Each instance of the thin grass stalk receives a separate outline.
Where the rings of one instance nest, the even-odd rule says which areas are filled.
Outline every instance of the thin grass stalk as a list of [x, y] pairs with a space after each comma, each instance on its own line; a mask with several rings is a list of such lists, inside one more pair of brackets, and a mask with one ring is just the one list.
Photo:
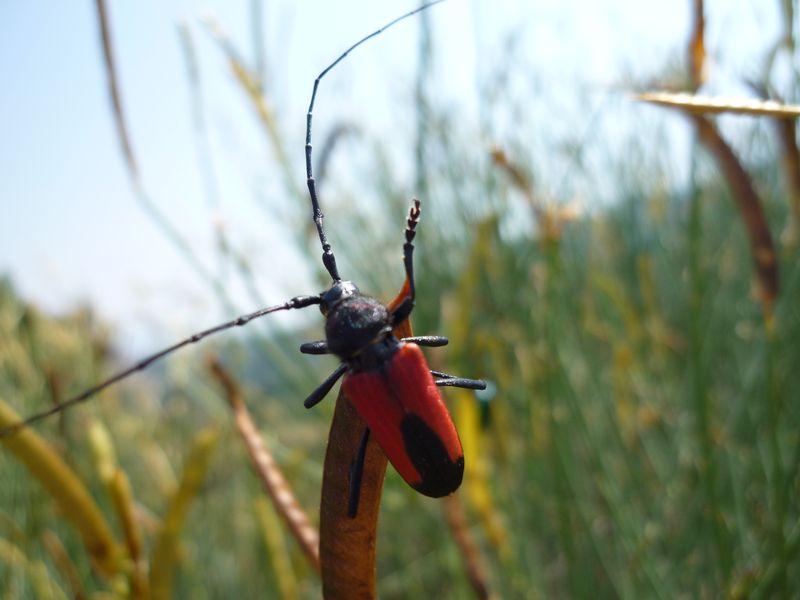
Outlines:
[[11, 566], [23, 569], [26, 573], [37, 598], [44, 600], [67, 600], [67, 596], [56, 582], [49, 576], [45, 564], [39, 561], [29, 559], [21, 549], [3, 538], [0, 538], [0, 561], [4, 562]]
[[186, 65], [187, 76], [191, 97], [196, 154], [198, 169], [203, 178], [203, 185], [207, 205], [213, 213], [213, 224], [217, 247], [220, 253], [220, 280], [224, 280], [226, 262], [231, 262], [236, 269], [250, 297], [255, 304], [263, 306], [267, 303], [259, 292], [248, 257], [235, 248], [228, 235], [220, 211], [219, 187], [204, 112], [204, 106], [199, 67], [190, 28], [186, 23], [180, 23], [178, 29]]
[[[715, 155], [730, 184], [749, 235], [752, 253], [756, 264], [760, 295], [764, 311], [764, 328], [766, 348], [764, 368], [765, 384], [765, 400], [767, 404], [770, 457], [771, 465], [770, 484], [772, 527], [772, 551], [777, 556], [784, 556], [784, 523], [785, 511], [783, 462], [779, 436], [781, 413], [780, 399], [774, 384], [774, 354], [776, 339], [774, 315], [774, 304], [778, 295], [778, 273], [777, 258], [771, 236], [762, 207], [762, 203], [753, 186], [750, 178], [731, 149], [711, 124], [702, 117], [694, 117], [700, 138]], [[782, 578], [782, 589], [788, 589], [784, 574]], [[729, 566], [726, 581], [730, 583], [730, 570]]]
[[[670, 598], [671, 594], [665, 581], [647, 560], [639, 561], [635, 546], [629, 539], [631, 532], [639, 541], [642, 534], [637, 523], [623, 506], [633, 499], [639, 507], [648, 500], [642, 497], [647, 485], [632, 456], [631, 447], [623, 438], [624, 426], [613, 410], [608, 410], [611, 436], [623, 458], [627, 473], [635, 489], [636, 498], [625, 498], [632, 494], [616, 482], [617, 475], [606, 457], [610, 445], [599, 437], [596, 429], [591, 426], [582, 408], [582, 402], [572, 385], [567, 374], [565, 361], [560, 357], [560, 350], [554, 347], [562, 388], [562, 397], [567, 403], [573, 417], [572, 424], [592, 449], [592, 472], [599, 474], [596, 492], [608, 513], [618, 534], [618, 542], [626, 553], [628, 563], [636, 566], [638, 577], [647, 587], [646, 596], [654, 598]], [[605, 568], [608, 578], [620, 592], [624, 589], [624, 579], [614, 567], [607, 553], [590, 529], [590, 519], [580, 511], [579, 498], [575, 495], [575, 505], [589, 537], [595, 560]], [[644, 457], [648, 458], [646, 449], [639, 449]], [[565, 468], [566, 478], [570, 479], [570, 470]]]
[[250, 4], [251, 24], [251, 34], [253, 46], [254, 63], [255, 63], [254, 71], [255, 79], [259, 93], [263, 95], [267, 84], [268, 72], [267, 74], [266, 47], [264, 32], [266, 24], [264, 23], [265, 4], [264, 0], [251, 0]]
[[[800, 149], [798, 143], [796, 130], [797, 124], [796, 119], [774, 118], [773, 123], [783, 150], [781, 160], [787, 192], [790, 210], [789, 218], [781, 238], [787, 250], [795, 249], [800, 243]], [[751, 81], [750, 86], [759, 96], [765, 100], [783, 101], [766, 83], [762, 84]], [[791, 42], [791, 22], [785, 24], [788, 28], [787, 37]], [[785, 18], [791, 18], [793, 9], [789, 5], [786, 10], [789, 11]], [[780, 41], [776, 50], [781, 46]]]
[[51, 529], [44, 532], [42, 541], [54, 564], [68, 584], [73, 600], [86, 600], [88, 597], [87, 593], [80, 578], [76, 567], [59, 537]]
[[293, 493], [290, 486], [254, 424], [241, 397], [239, 386], [218, 360], [213, 359], [208, 362], [209, 369], [225, 391], [226, 399], [234, 414], [236, 426], [250, 456], [253, 466], [273, 504], [296, 540], [311, 565], [316, 571], [320, 571], [319, 542], [319, 535]]
[[698, 469], [698, 475], [703, 487], [709, 518], [707, 522], [711, 529], [716, 553], [720, 589], [728, 589], [732, 566], [732, 560], [729, 534], [725, 525], [718, 489], [717, 462], [711, 428], [711, 411], [706, 369], [703, 359], [703, 343], [706, 338], [705, 334], [703, 308], [706, 286], [705, 278], [701, 265], [702, 256], [703, 220], [701, 192], [696, 180], [696, 157], [691, 162], [692, 169], [689, 226], [689, 271], [690, 289], [689, 312], [690, 321], [689, 326], [690, 395], [696, 425], [696, 433], [701, 453]]
[[212, 18], [206, 18], [205, 23], [210, 33], [228, 60], [231, 71], [240, 85], [256, 112], [259, 121], [263, 127], [281, 171], [286, 191], [295, 198], [304, 198], [305, 194], [296, 181], [291, 162], [286, 151], [284, 142], [277, 123], [274, 113], [260, 87], [258, 75], [253, 73], [242, 59], [224, 30], [218, 22]]
[[498, 168], [506, 175], [512, 186], [520, 192], [526, 200], [529, 207], [542, 235], [542, 239], [547, 239], [550, 233], [548, 225], [546, 221], [545, 209], [541, 200], [535, 192], [533, 184], [529, 179], [520, 166], [510, 160], [503, 148], [497, 147], [490, 152], [490, 156], [493, 163]]
[[465, 509], [460, 494], [456, 493], [445, 498], [443, 504], [446, 521], [460, 551], [467, 573], [468, 579], [476, 597], [480, 600], [497, 600], [497, 596], [490, 591], [485, 571], [484, 560], [470, 530]]
[[199, 433], [194, 439], [192, 448], [186, 461], [179, 486], [170, 500], [166, 514], [156, 537], [151, 555], [150, 584], [151, 599], [166, 600], [173, 597], [172, 583], [175, 569], [178, 567], [180, 534], [188, 514], [189, 507], [199, 492], [205, 480], [209, 468], [212, 455], [219, 437], [218, 432], [212, 428]]
[[[472, 512], [476, 514], [494, 551], [500, 554], [505, 559], [510, 559], [509, 536], [492, 491], [493, 485], [489, 477], [491, 469], [486, 437], [481, 429], [479, 406], [473, 394], [462, 390], [453, 390], [449, 396], [455, 398], [455, 409], [453, 413], [464, 451], [465, 465], [465, 481], [461, 492], [466, 498]], [[438, 370], [447, 370], [433, 359], [431, 363]]]
[[289, 551], [280, 521], [274, 505], [263, 497], [259, 496], [254, 501], [254, 511], [260, 527], [261, 534], [269, 555], [278, 588], [283, 599], [299, 598], [298, 580], [289, 557]]
[[135, 197], [146, 214], [169, 241], [173, 244], [189, 265], [205, 282], [209, 283], [226, 309], [231, 309], [233, 305], [225, 288], [201, 263], [186, 240], [147, 194], [143, 184], [137, 160], [134, 153], [124, 114], [113, 52], [112, 37], [105, 0], [96, 0], [96, 5], [109, 93], [119, 141]]
[[689, 51], [690, 79], [693, 91], [696, 91], [705, 82], [706, 76], [706, 55], [704, 39], [705, 25], [704, 4], [703, 0], [693, 0], [693, 29], [690, 37], [689, 46]]
[[[561, 435], [561, 428], [557, 415], [559, 409], [556, 379], [557, 360], [555, 323], [551, 327], [550, 320], [546, 319], [543, 324], [547, 351], [545, 370], [541, 387], [547, 409], [548, 426], [550, 439], [550, 445], [548, 453], [548, 467], [556, 503], [556, 518], [554, 524], [560, 544], [559, 553], [563, 553], [563, 559], [566, 564], [566, 586], [570, 596], [577, 597], [581, 595], [579, 588], [575, 587], [577, 578], [569, 576], [577, 568], [578, 558], [578, 551], [572, 525], [572, 521], [577, 507], [577, 500], [571, 493], [559, 439]], [[551, 308], [557, 305], [553, 290], [554, 268], [555, 257], [547, 250], [541, 294], [544, 305], [541, 309], [543, 314], [548, 314]]]
[[118, 467], [113, 441], [107, 429], [95, 419], [89, 426], [87, 435], [93, 454], [96, 471], [105, 486], [114, 506], [124, 538], [130, 564], [128, 575], [130, 594], [133, 599], [145, 599], [149, 597], [146, 560], [143, 554], [143, 540], [141, 530], [135, 516], [134, 498], [127, 475]]
[[232, 246], [227, 236], [224, 224], [219, 213], [220, 209], [219, 186], [211, 150], [204, 112], [204, 106], [199, 66], [190, 27], [186, 22], [182, 21], [178, 23], [178, 32], [185, 64], [189, 91], [194, 139], [195, 154], [199, 173], [203, 182], [203, 192], [207, 207], [211, 213], [213, 232], [220, 254], [219, 261], [220, 279], [224, 280], [226, 263], [232, 259]]
[[775, 122], [783, 148], [782, 161], [788, 191], [790, 207], [790, 218], [782, 236], [783, 243], [789, 247], [794, 248], [800, 244], [800, 150], [798, 146], [796, 131], [796, 120], [779, 119]]
[[113, 110], [113, 114], [120, 144], [131, 179], [135, 181], [139, 181], [139, 167], [131, 143], [123, 110], [113, 52], [113, 47], [108, 15], [105, 0], [96, 0], [96, 4], [104, 58], [108, 80], [108, 90]]
[[[740, 598], [777, 598], [777, 590], [781, 584], [786, 582], [786, 566], [788, 561], [795, 560], [800, 550], [800, 520], [795, 524], [786, 540], [784, 549], [778, 557], [768, 563], [761, 576], [757, 578], [751, 591], [750, 581], [746, 582], [737, 590]], [[784, 591], [790, 589], [783, 586]]]
[[429, 189], [428, 156], [428, 142], [432, 123], [430, 105], [427, 92], [427, 83], [430, 78], [431, 71], [433, 47], [431, 19], [428, 11], [422, 11], [419, 16], [420, 32], [419, 38], [417, 75], [415, 83], [416, 135], [414, 152], [415, 164], [415, 182], [414, 191], [422, 198], [430, 198]]
[[765, 397], [768, 413], [769, 446], [771, 457], [770, 490], [771, 494], [772, 542], [772, 554], [775, 558], [775, 566], [778, 570], [776, 577], [781, 590], [790, 590], [787, 570], [788, 562], [784, 525], [786, 509], [786, 499], [788, 490], [785, 481], [782, 452], [780, 444], [780, 429], [782, 414], [780, 395], [775, 387], [775, 369], [776, 337], [772, 331], [768, 329], [766, 337], [766, 351], [764, 355]]
[[141, 529], [135, 515], [135, 508], [132, 490], [127, 476], [119, 467], [109, 483], [109, 488], [114, 506], [119, 518], [131, 564], [129, 576], [130, 596], [133, 600], [146, 600], [150, 597], [149, 592], [149, 582], [147, 576], [147, 563], [143, 550], [144, 545]]

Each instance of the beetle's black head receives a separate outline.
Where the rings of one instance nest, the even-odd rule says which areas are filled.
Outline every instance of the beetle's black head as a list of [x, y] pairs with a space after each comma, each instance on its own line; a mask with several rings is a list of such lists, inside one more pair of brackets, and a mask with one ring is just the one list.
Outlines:
[[359, 289], [351, 281], [337, 281], [325, 292], [321, 294], [320, 310], [323, 315], [328, 316], [329, 312], [344, 299], [360, 294]]
[[387, 307], [377, 300], [363, 295], [353, 283], [348, 281], [340, 281], [334, 283], [330, 289], [320, 295], [320, 310], [326, 319], [325, 330], [328, 350], [343, 360], [348, 360], [359, 354], [366, 348], [391, 334], [391, 315]]

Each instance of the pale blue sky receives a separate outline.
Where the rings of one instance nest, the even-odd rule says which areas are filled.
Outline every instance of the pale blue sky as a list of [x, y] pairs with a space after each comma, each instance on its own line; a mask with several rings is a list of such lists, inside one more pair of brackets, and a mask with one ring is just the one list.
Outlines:
[[[64, 310], [88, 299], [132, 340], [172, 339], [225, 318], [207, 287], [200, 283], [139, 208], [128, 183], [110, 111], [93, 2], [31, 2], [6, 0], [0, 6], [0, 272], [11, 274], [19, 291], [49, 310]], [[258, 198], [280, 201], [271, 154], [248, 104], [234, 83], [220, 52], [197, 19], [210, 12], [216, 15], [243, 54], [252, 57], [248, 2], [145, 1], [136, 3], [108, 1], [122, 93], [132, 139], [148, 191], [204, 259], [212, 256], [211, 221], [221, 218], [258, 271], [259, 288], [270, 302], [312, 291], [308, 275], [298, 271], [291, 244], [263, 217]], [[508, 35], [517, 33], [528, 70], [547, 86], [613, 95], [624, 75], [658, 73], [659, 67], [682, 58], [689, 24], [689, 0], [658, 2], [628, 0], [547, 2], [450, 0], [430, 11], [437, 44], [437, 94], [459, 107], [465, 130], [477, 129], [474, 101], [477, 81], [493, 69]], [[303, 155], [304, 118], [313, 77], [343, 49], [390, 18], [416, 5], [412, 2], [383, 3], [349, 0], [326, 2], [267, 1], [264, 27], [272, 97], [290, 146], [298, 185], [304, 186]], [[418, 21], [411, 19], [362, 48], [322, 83], [315, 122], [317, 143], [329, 127], [346, 117], [374, 136], [387, 135], [397, 147], [410, 143], [410, 110], [417, 46]], [[707, 3], [710, 17], [708, 41], [716, 62], [714, 90], [740, 93], [739, 76], [756, 73], [766, 47], [776, 39], [779, 1], [718, 0]], [[190, 26], [200, 65], [211, 152], [223, 206], [216, 212], [208, 208], [198, 161], [184, 57], [176, 27], [182, 20]], [[257, 308], [235, 289], [242, 312]], [[549, 114], [554, 124], [573, 115]], [[579, 121], [560, 123], [563, 128], [586, 126]], [[531, 110], [551, 110], [544, 104]]]

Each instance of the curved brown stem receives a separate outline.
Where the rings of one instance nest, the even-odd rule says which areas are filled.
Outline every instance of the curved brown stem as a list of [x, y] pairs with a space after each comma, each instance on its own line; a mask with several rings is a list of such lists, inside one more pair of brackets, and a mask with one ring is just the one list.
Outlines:
[[[365, 425], [345, 395], [340, 390], [330, 431], [324, 467], [320, 513], [320, 555], [322, 574], [323, 597], [328, 600], [360, 598], [369, 599], [376, 597], [376, 551], [378, 514], [387, 459], [371, 435], [367, 448], [357, 516], [353, 519], [347, 515], [349, 492], [349, 471], [363, 433]], [[410, 321], [404, 320], [393, 331], [398, 338], [412, 336]], [[389, 309], [397, 306], [409, 293], [408, 281]]]

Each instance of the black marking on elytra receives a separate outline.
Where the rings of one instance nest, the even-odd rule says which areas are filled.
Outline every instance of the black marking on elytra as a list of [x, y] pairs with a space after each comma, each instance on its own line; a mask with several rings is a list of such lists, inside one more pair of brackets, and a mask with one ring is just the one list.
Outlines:
[[422, 477], [421, 482], [412, 486], [419, 492], [427, 496], [437, 498], [451, 494], [459, 487], [463, 479], [464, 463], [463, 455], [452, 461], [441, 439], [422, 418], [415, 414], [411, 413], [406, 415], [401, 423], [401, 430], [406, 451], [415, 467]]

